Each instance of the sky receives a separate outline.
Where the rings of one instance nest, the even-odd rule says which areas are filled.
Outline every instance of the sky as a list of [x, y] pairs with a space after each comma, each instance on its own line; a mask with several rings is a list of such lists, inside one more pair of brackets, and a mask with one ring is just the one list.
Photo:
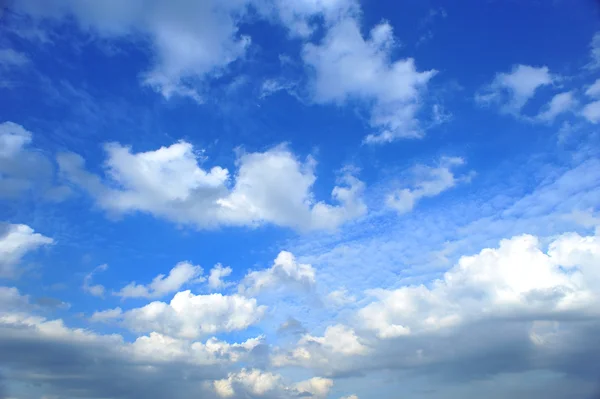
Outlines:
[[89, 0], [8, 0], [0, 5], [0, 398], [23, 399], [198, 399], [340, 399], [599, 398], [600, 390], [600, 154], [600, 4], [595, 1], [406, 0], [391, 2], [347, 0]]

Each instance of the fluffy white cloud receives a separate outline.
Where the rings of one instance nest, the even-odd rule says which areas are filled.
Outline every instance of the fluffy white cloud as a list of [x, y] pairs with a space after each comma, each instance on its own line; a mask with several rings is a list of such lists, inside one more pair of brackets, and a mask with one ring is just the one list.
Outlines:
[[300, 383], [295, 384], [295, 389], [301, 394], [310, 394], [310, 396], [316, 399], [321, 398], [325, 398], [328, 394], [333, 385], [333, 380], [326, 378], [318, 377], [314, 377], [308, 380], [299, 382]]
[[146, 285], [140, 284], [133, 282], [124, 287], [119, 291], [114, 294], [124, 298], [158, 298], [180, 290], [185, 284], [197, 282], [201, 282], [205, 280], [202, 276], [203, 272], [202, 267], [186, 262], [178, 262], [171, 270], [167, 276], [161, 274], [155, 277], [150, 284]]
[[590, 122], [594, 124], [600, 122], [600, 99], [599, 101], [595, 101], [585, 105], [582, 110], [581, 113], [584, 118], [585, 118]]
[[267, 307], [258, 305], [255, 299], [238, 295], [226, 296], [220, 294], [200, 295], [194, 295], [189, 290], [176, 293], [169, 303], [156, 301], [139, 308], [128, 310], [121, 315], [123, 325], [134, 331], [141, 332], [157, 332], [170, 336], [191, 339], [204, 335], [245, 329], [260, 320]]
[[34, 232], [32, 228], [26, 225], [20, 224], [9, 224], [0, 227], [0, 277], [13, 277], [18, 274], [14, 267], [18, 266], [22, 259], [27, 253], [35, 250], [43, 246], [53, 244], [53, 239]]
[[365, 328], [373, 329], [382, 339], [434, 331], [487, 319], [501, 318], [506, 320], [523, 318], [548, 320], [576, 313], [582, 317], [595, 317], [600, 296], [600, 236], [583, 237], [573, 233], [560, 236], [551, 242], [546, 253], [541, 250], [541, 244], [536, 237], [525, 235], [502, 241], [497, 249], [488, 248], [475, 255], [462, 257], [457, 265], [444, 274], [443, 278], [435, 281], [428, 287], [423, 285], [402, 287], [396, 290], [374, 290], [370, 293], [379, 299], [359, 311]]
[[200, 228], [208, 228], [223, 225], [254, 225], [269, 223], [301, 229], [333, 229], [346, 221], [363, 215], [367, 210], [362, 198], [363, 183], [347, 173], [341, 179], [341, 184], [333, 189], [332, 198], [340, 204], [334, 205], [315, 201], [311, 189], [316, 179], [314, 171], [315, 163], [311, 158], [302, 163], [288, 150], [281, 146], [262, 153], [249, 153], [240, 156], [237, 163], [238, 169], [233, 183], [228, 170], [217, 166], [207, 170], [202, 168], [192, 145], [186, 142], [179, 142], [168, 147], [162, 147], [155, 151], [132, 153], [131, 148], [113, 144], [106, 145], [108, 158], [105, 164], [107, 181], [84, 170], [82, 158], [74, 154], [60, 154], [58, 160], [61, 170], [67, 178], [90, 193], [102, 208], [120, 214], [137, 211], [146, 212], [181, 224], [192, 224]]
[[43, 199], [55, 201], [60, 201], [69, 195], [70, 191], [67, 187], [54, 185], [54, 166], [41, 152], [28, 148], [32, 141], [32, 133], [20, 125], [13, 122], [2, 122], [0, 126], [0, 198], [14, 198], [26, 193], [33, 194], [41, 194]]
[[362, 101], [370, 107], [371, 118], [370, 124], [377, 132], [367, 136], [365, 140], [369, 143], [378, 143], [389, 142], [399, 138], [414, 138], [424, 135], [416, 117], [420, 102], [421, 92], [435, 74], [434, 70], [419, 72], [412, 58], [390, 62], [391, 54], [395, 44], [392, 28], [388, 23], [382, 23], [374, 27], [366, 40], [362, 35], [358, 19], [348, 16], [338, 21], [330, 27], [320, 44], [306, 43], [302, 55], [305, 63], [313, 69], [314, 77], [312, 84], [315, 101], [319, 103], [335, 103], [339, 104], [354, 100]]
[[339, 324], [337, 325], [327, 327], [323, 336], [321, 337], [312, 336], [308, 334], [303, 337], [300, 341], [301, 345], [313, 343], [316, 343], [320, 345], [325, 349], [334, 353], [339, 353], [345, 355], [359, 355], [367, 352], [367, 347], [361, 343], [354, 330], [344, 325]]
[[254, 369], [250, 370], [242, 369], [241, 371], [234, 373], [230, 373], [227, 379], [214, 381], [213, 384], [215, 391], [220, 397], [226, 398], [234, 396], [238, 388], [253, 395], [262, 396], [268, 392], [278, 388], [281, 380], [281, 376], [275, 374]]
[[535, 94], [537, 90], [541, 87], [552, 84], [556, 79], [550, 72], [547, 66], [536, 67], [525, 65], [515, 65], [510, 73], [499, 73], [491, 83], [479, 92], [476, 96], [476, 100], [481, 104], [494, 104], [499, 105], [502, 112], [508, 113], [519, 116], [521, 110], [525, 105]]
[[[67, 392], [77, 392], [74, 397], [134, 397], [157, 398], [169, 397], [191, 399], [199, 396], [210, 397], [210, 390], [205, 389], [204, 382], [228, 375], [225, 370], [237, 362], [253, 363], [253, 350], [262, 345], [263, 337], [251, 338], [241, 343], [229, 343], [212, 337], [204, 342], [178, 339], [154, 332], [129, 342], [116, 334], [104, 335], [94, 333], [88, 329], [68, 328], [61, 319], [50, 320], [25, 312], [28, 299], [13, 288], [1, 287], [0, 292], [0, 351], [4, 371], [10, 370], [13, 381], [17, 383], [30, 383], [39, 388], [31, 392], [39, 397], [43, 394], [61, 397]], [[115, 384], [115, 378], [121, 378], [123, 385]], [[82, 380], [87, 381], [84, 386], [79, 385]]]
[[576, 100], [572, 91], [566, 92], [555, 95], [541, 112], [537, 115], [537, 119], [543, 122], [552, 122], [557, 116], [561, 114], [572, 110], [577, 104], [577, 100]]
[[274, 261], [273, 266], [268, 269], [257, 271], [252, 271], [248, 273], [238, 287], [240, 293], [248, 295], [255, 295], [269, 289], [287, 290], [290, 288], [297, 287], [307, 289], [315, 285], [315, 269], [309, 264], [302, 264], [297, 262], [293, 254], [282, 250]]
[[223, 288], [230, 284], [224, 281], [223, 282], [223, 278], [227, 277], [232, 273], [232, 269], [229, 267], [224, 267], [220, 264], [216, 264], [211, 270], [208, 278], [208, 282], [209, 288], [216, 290]]
[[243, 369], [234, 373], [230, 373], [226, 379], [215, 380], [212, 385], [215, 392], [220, 398], [230, 398], [234, 397], [238, 398], [247, 397], [290, 398], [308, 396], [318, 399], [322, 399], [326, 397], [333, 384], [332, 380], [320, 377], [316, 377], [290, 385], [286, 385], [280, 375], [255, 369]]
[[108, 268], [108, 264], [102, 264], [97, 267], [85, 276], [84, 278], [82, 287], [84, 291], [94, 296], [99, 297], [104, 297], [105, 291], [105, 287], [100, 284], [93, 284], [93, 279], [94, 275], [100, 272], [106, 271]]
[[146, 336], [139, 337], [130, 345], [130, 351], [139, 359], [154, 362], [172, 363], [179, 362], [203, 365], [207, 365], [223, 363], [233, 363], [246, 360], [251, 351], [261, 344], [263, 337], [251, 338], [241, 343], [235, 343], [231, 344], [227, 342], [218, 340], [214, 337], [210, 338], [204, 343], [177, 339], [154, 332]]
[[249, 2], [245, 0], [235, 0], [193, 1], [187, 0], [146, 2], [137, 0], [124, 3], [119, 1], [92, 2], [84, 5], [79, 0], [58, 0], [46, 5], [34, 0], [24, 0], [16, 4], [19, 11], [26, 13], [37, 21], [65, 21], [70, 18], [78, 23], [80, 28], [95, 36], [105, 39], [121, 39], [125, 38], [149, 43], [154, 63], [143, 75], [143, 82], [169, 98], [174, 95], [186, 95], [198, 101], [202, 100], [199, 88], [206, 78], [218, 75], [231, 63], [244, 55], [251, 39], [238, 33], [238, 22], [245, 12]]
[[417, 165], [413, 170], [415, 181], [413, 188], [406, 188], [397, 190], [387, 196], [386, 201], [388, 206], [394, 209], [399, 213], [405, 213], [411, 211], [419, 201], [423, 198], [436, 196], [462, 182], [469, 182], [474, 173], [456, 177], [452, 169], [465, 163], [464, 159], [457, 157], [442, 157], [439, 162], [438, 166], [434, 167], [423, 165]]

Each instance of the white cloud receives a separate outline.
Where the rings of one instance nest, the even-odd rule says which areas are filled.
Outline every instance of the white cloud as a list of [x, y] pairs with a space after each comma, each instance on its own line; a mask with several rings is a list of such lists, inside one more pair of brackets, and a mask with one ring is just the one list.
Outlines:
[[590, 48], [590, 54], [591, 60], [585, 67], [586, 69], [593, 70], [600, 68], [600, 32], [595, 33], [589, 46]]
[[425, 88], [429, 80], [435, 75], [435, 71], [418, 72], [413, 58], [390, 61], [395, 42], [391, 25], [385, 22], [373, 27], [367, 40], [362, 36], [358, 20], [352, 16], [341, 19], [331, 26], [320, 44], [306, 43], [302, 55], [305, 63], [313, 69], [314, 77], [312, 84], [314, 99], [317, 103], [335, 103], [340, 104], [354, 100], [364, 102], [369, 107], [371, 116], [370, 123], [376, 132], [367, 136], [365, 141], [369, 143], [380, 143], [389, 142], [401, 138], [416, 138], [424, 136], [416, 117], [420, 104], [421, 91]]
[[21, 294], [17, 288], [13, 287], [8, 287], [0, 286], [0, 312], [14, 312], [19, 311], [29, 306], [29, 298]]
[[194, 295], [189, 290], [176, 293], [169, 303], [154, 301], [140, 308], [128, 310], [122, 314], [122, 321], [124, 325], [134, 331], [143, 332], [149, 332], [153, 331], [172, 336], [188, 339], [192, 339], [202, 335], [213, 334], [220, 332], [228, 332], [245, 329], [259, 321], [267, 307], [257, 305], [256, 300], [238, 295], [226, 296], [220, 294], [200, 295]]
[[0, 227], [0, 277], [14, 277], [18, 274], [18, 270], [15, 270], [26, 254], [35, 250], [43, 246], [53, 244], [53, 239], [34, 232], [32, 228], [23, 224], [9, 224]]
[[300, 382], [295, 385], [295, 389], [301, 394], [309, 394], [316, 399], [321, 398], [325, 398], [328, 394], [333, 385], [333, 380], [326, 378], [318, 377], [314, 377], [308, 380]]
[[54, 165], [39, 151], [28, 148], [32, 141], [32, 133], [20, 125], [9, 121], [0, 123], [0, 198], [16, 198], [26, 193], [33, 194], [41, 194], [43, 199], [54, 201], [59, 201], [65, 198], [70, 194], [70, 190], [64, 186], [57, 186], [53, 185], [54, 177]]
[[581, 112], [583, 117], [585, 118], [590, 122], [594, 124], [600, 122], [600, 100], [596, 101], [586, 104], [583, 108]]
[[595, 98], [596, 98], [600, 97], [600, 79], [597, 79], [595, 82], [586, 89], [585, 94], [590, 97]]
[[[250, 338], [240, 343], [229, 343], [212, 337], [204, 342], [181, 340], [154, 332], [146, 336], [136, 337], [133, 342], [127, 342], [118, 334], [97, 334], [88, 329], [67, 327], [61, 319], [49, 320], [23, 311], [22, 304], [27, 304], [27, 297], [21, 296], [15, 288], [0, 288], [0, 298], [9, 300], [0, 303], [10, 305], [9, 310], [0, 305], [0, 341], [2, 345], [3, 368], [12, 372], [14, 383], [29, 383], [40, 388], [29, 392], [37, 396], [53, 394], [49, 397], [63, 397], [65, 393], [78, 391], [76, 396], [89, 397], [117, 397], [125, 393], [129, 397], [189, 399], [211, 395], [202, 382], [226, 375], [226, 369], [238, 362], [253, 362], [253, 351], [263, 342], [263, 337]], [[116, 379], [123, 381], [123, 385], [115, 384]], [[80, 385], [82, 379], [86, 381], [85, 387]]]
[[485, 105], [492, 104], [499, 105], [501, 112], [512, 114], [519, 117], [521, 110], [531, 98], [533, 98], [537, 90], [541, 87], [552, 84], [556, 79], [550, 72], [547, 66], [537, 67], [519, 64], [513, 67], [511, 73], [498, 73], [492, 83], [482, 89], [476, 96], [476, 101], [481, 104]]
[[216, 290], [223, 288], [230, 284], [224, 281], [223, 282], [223, 278], [227, 277], [232, 274], [232, 269], [229, 267], [224, 267], [220, 264], [216, 264], [211, 270], [208, 279], [208, 284], [209, 288]]
[[570, 111], [577, 105], [577, 101], [574, 96], [572, 91], [566, 92], [555, 95], [545, 107], [537, 116], [537, 119], [543, 122], [552, 122], [559, 115], [566, 112]]
[[22, 67], [30, 62], [29, 58], [23, 53], [14, 50], [9, 48], [0, 49], [0, 66], [7, 67]]
[[567, 233], [556, 238], [549, 244], [547, 253], [542, 251], [540, 242], [535, 236], [525, 235], [501, 241], [498, 248], [488, 248], [473, 256], [463, 256], [456, 265], [428, 287], [423, 285], [402, 287], [396, 290], [374, 290], [370, 293], [379, 299], [359, 311], [364, 327], [375, 331], [380, 338], [389, 338], [435, 331], [488, 319], [516, 320], [525, 318], [531, 320], [560, 318], [574, 313], [582, 317], [593, 317], [600, 295], [600, 269], [596, 266], [600, 260], [600, 236], [580, 236], [574, 233]]
[[287, 291], [289, 288], [298, 287], [306, 289], [311, 288], [315, 283], [315, 269], [309, 264], [302, 264], [297, 262], [293, 254], [286, 251], [281, 251], [275, 260], [272, 267], [268, 269], [257, 271], [252, 271], [248, 273], [238, 287], [239, 292], [248, 295], [255, 295], [266, 290], [274, 289]]
[[327, 27], [339, 21], [340, 19], [352, 16], [358, 16], [360, 9], [358, 2], [353, 0], [300, 0], [291, 2], [283, 0], [276, 0], [271, 10], [265, 8], [265, 12], [275, 13], [277, 17], [289, 30], [292, 35], [301, 37], [306, 39], [312, 35], [318, 26], [315, 17], [320, 16]]
[[102, 208], [120, 214], [137, 211], [145, 212], [182, 224], [191, 224], [201, 228], [209, 228], [221, 225], [255, 225], [270, 223], [302, 229], [333, 229], [346, 221], [363, 215], [367, 210], [362, 199], [363, 183], [349, 174], [345, 174], [340, 180], [340, 185], [332, 189], [332, 197], [339, 205], [332, 205], [314, 200], [311, 189], [316, 179], [314, 171], [315, 163], [311, 158], [302, 163], [288, 150], [281, 146], [262, 153], [249, 153], [240, 156], [237, 163], [238, 168], [233, 185], [228, 170], [217, 166], [207, 170], [200, 167], [198, 158], [191, 144], [182, 141], [167, 147], [162, 147], [155, 151], [132, 153], [131, 148], [113, 144], [106, 145], [108, 158], [105, 164], [108, 180], [104, 182], [97, 176], [90, 174], [83, 169], [83, 159], [74, 154], [60, 154], [58, 160], [61, 170], [69, 179], [90, 193]]
[[468, 182], [472, 177], [472, 173], [458, 177], [457, 178], [451, 168], [463, 165], [465, 162], [462, 158], [456, 157], [442, 157], [439, 162], [439, 166], [434, 167], [423, 165], [416, 166], [413, 170], [415, 181], [413, 188], [406, 188], [395, 191], [386, 198], [387, 205], [395, 210], [399, 213], [405, 213], [411, 211], [422, 198], [433, 197], [438, 195], [462, 182]]
[[308, 334], [303, 337], [300, 341], [300, 345], [304, 345], [312, 343], [316, 343], [320, 345], [325, 349], [333, 353], [339, 353], [345, 355], [359, 355], [367, 353], [367, 347], [362, 344], [352, 328], [339, 324], [337, 325], [327, 327], [323, 336], [321, 337], [312, 336]]
[[265, 372], [255, 369], [249, 370], [243, 369], [236, 373], [230, 373], [227, 379], [213, 381], [214, 390], [220, 397], [225, 398], [231, 397], [235, 395], [236, 390], [240, 389], [253, 395], [262, 396], [268, 392], [278, 388], [281, 380], [281, 376], [269, 372]]
[[161, 274], [155, 277], [150, 284], [146, 285], [140, 284], [133, 282], [124, 287], [119, 291], [114, 294], [124, 298], [159, 298], [171, 293], [178, 291], [187, 283], [201, 282], [205, 280], [202, 276], [203, 272], [202, 267], [186, 262], [178, 262], [171, 270], [167, 276]]
[[70, 17], [79, 24], [80, 28], [100, 38], [117, 40], [125, 38], [149, 43], [154, 63], [143, 75], [143, 82], [168, 98], [174, 95], [188, 96], [198, 101], [202, 100], [199, 88], [207, 78], [216, 76], [223, 72], [229, 64], [243, 57], [250, 43], [250, 38], [239, 34], [237, 25], [241, 16], [245, 13], [248, 2], [243, 0], [209, 1], [154, 1], [150, 3], [142, 1], [129, 1], [125, 3], [114, 1], [100, 2], [83, 5], [77, 0], [58, 0], [49, 5], [42, 5], [34, 0], [24, 0], [16, 4], [19, 11], [27, 13], [37, 21], [51, 20], [65, 21]]
[[82, 287], [84, 291], [94, 296], [99, 297], [104, 297], [105, 291], [105, 287], [100, 284], [93, 284], [93, 276], [99, 272], [105, 271], [109, 268], [107, 264], [102, 264], [93, 270], [84, 277], [83, 283]]
[[197, 341], [193, 342], [177, 339], [154, 332], [146, 336], [138, 337], [131, 345], [130, 349], [136, 358], [147, 361], [169, 363], [178, 362], [182, 362], [190, 364], [209, 365], [214, 364], [233, 363], [248, 360], [249, 355], [257, 346], [261, 344], [263, 337], [251, 338], [241, 343], [235, 343], [231, 344], [227, 342], [219, 340], [214, 337], [210, 338], [204, 343]]
[[120, 318], [123, 312], [121, 308], [117, 306], [117, 308], [94, 312], [90, 318], [90, 321], [95, 322], [106, 322], [115, 320]]
[[320, 377], [314, 377], [310, 379], [293, 384], [285, 384], [281, 375], [255, 369], [247, 369], [245, 368], [237, 372], [229, 373], [227, 378], [213, 381], [212, 386], [216, 394], [221, 398], [230, 398], [234, 397], [239, 398], [252, 397], [285, 398], [292, 398], [308, 396], [318, 399], [324, 399], [333, 385], [333, 380]]
[[356, 297], [348, 292], [346, 288], [340, 288], [342, 289], [335, 290], [331, 292], [327, 295], [327, 302], [332, 305], [338, 307], [353, 303], [356, 301]]
[[358, 399], [360, 398], [356, 395], [348, 395], [350, 396], [346, 396], [339, 398], [342, 399]]

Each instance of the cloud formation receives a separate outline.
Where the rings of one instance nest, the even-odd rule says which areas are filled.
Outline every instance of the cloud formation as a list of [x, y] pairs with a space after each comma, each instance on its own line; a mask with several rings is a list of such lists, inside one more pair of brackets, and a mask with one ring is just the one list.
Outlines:
[[205, 277], [202, 277], [203, 271], [202, 267], [186, 262], [178, 262], [171, 270], [168, 275], [161, 274], [155, 277], [152, 282], [146, 285], [133, 282], [127, 285], [114, 294], [123, 298], [159, 298], [180, 290], [185, 284], [205, 281]]
[[116, 214], [124, 214], [132, 212], [145, 212], [180, 224], [193, 225], [199, 228], [212, 228], [223, 225], [257, 225], [268, 223], [304, 230], [323, 229], [334, 229], [349, 220], [362, 216], [367, 211], [361, 195], [365, 184], [348, 173], [341, 177], [339, 186], [335, 186], [331, 193], [332, 199], [338, 204], [332, 205], [322, 201], [315, 201], [311, 189], [316, 179], [314, 161], [310, 158], [303, 162], [299, 160], [285, 147], [277, 147], [262, 153], [249, 153], [241, 155], [237, 162], [238, 168], [233, 179], [227, 169], [216, 166], [207, 171], [201, 167], [197, 154], [190, 143], [181, 141], [168, 147], [162, 147], [154, 151], [135, 153], [129, 148], [114, 143], [106, 146], [105, 179], [85, 171], [82, 157], [72, 153], [58, 155], [58, 163], [64, 176], [94, 197], [100, 207]]
[[417, 165], [413, 170], [414, 180], [413, 188], [406, 188], [397, 190], [387, 196], [386, 201], [387, 205], [395, 210], [400, 214], [410, 212], [422, 198], [432, 197], [436, 196], [460, 183], [469, 182], [473, 176], [473, 172], [462, 176], [456, 177], [452, 169], [460, 166], [465, 163], [464, 159], [457, 157], [442, 157], [439, 162], [438, 166]]
[[9, 224], [4, 226], [0, 225], [0, 277], [16, 277], [19, 273], [18, 267], [23, 258], [26, 254], [39, 248], [54, 243], [53, 239], [35, 232], [31, 227], [21, 224]]

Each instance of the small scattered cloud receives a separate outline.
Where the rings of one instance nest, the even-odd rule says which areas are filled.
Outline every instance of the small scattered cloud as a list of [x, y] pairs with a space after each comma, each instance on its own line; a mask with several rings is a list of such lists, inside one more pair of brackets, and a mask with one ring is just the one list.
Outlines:
[[514, 66], [510, 72], [506, 73], [498, 73], [492, 82], [483, 88], [476, 94], [475, 99], [478, 104], [487, 106], [492, 105], [498, 106], [501, 112], [516, 116], [520, 116], [522, 109], [535, 94], [539, 88], [549, 85], [556, 81], [557, 77], [551, 74], [548, 67], [544, 66], [538, 67], [520, 64]]
[[464, 165], [466, 161], [459, 157], [442, 157], [439, 162], [439, 166], [434, 166], [418, 165], [412, 169], [415, 181], [412, 188], [405, 188], [397, 190], [387, 196], [386, 201], [387, 205], [396, 210], [399, 214], [410, 212], [421, 199], [436, 196], [454, 187], [458, 184], [468, 182], [473, 178], [474, 172], [457, 177], [452, 169]]
[[297, 288], [308, 289], [314, 286], [316, 281], [314, 268], [309, 264], [299, 264], [292, 253], [285, 251], [281, 251], [273, 262], [273, 266], [267, 269], [258, 271], [252, 271], [247, 274], [239, 285], [238, 289], [240, 293], [248, 295], [255, 295], [266, 290], [288, 291], [291, 288]]
[[27, 254], [45, 246], [53, 244], [54, 240], [41, 234], [37, 233], [29, 226], [22, 224], [0, 224], [0, 277], [9, 278], [18, 276], [20, 274], [18, 267]]
[[83, 286], [82, 284], [83, 291], [97, 297], [103, 298], [106, 290], [104, 286], [99, 284], [93, 284], [93, 277], [98, 273], [106, 271], [108, 268], [108, 264], [102, 264], [93, 270], [84, 277], [83, 282]]
[[160, 274], [153, 279], [152, 282], [146, 285], [132, 282], [113, 294], [124, 299], [129, 298], [159, 298], [180, 290], [184, 285], [188, 284], [197, 283], [205, 281], [203, 274], [203, 268], [197, 265], [194, 265], [188, 262], [178, 262], [170, 271], [168, 275]]
[[220, 264], [216, 264], [211, 270], [208, 279], [208, 285], [210, 289], [216, 290], [224, 288], [232, 284], [225, 281], [224, 282], [224, 278], [230, 276], [233, 270], [229, 267], [224, 267]]

